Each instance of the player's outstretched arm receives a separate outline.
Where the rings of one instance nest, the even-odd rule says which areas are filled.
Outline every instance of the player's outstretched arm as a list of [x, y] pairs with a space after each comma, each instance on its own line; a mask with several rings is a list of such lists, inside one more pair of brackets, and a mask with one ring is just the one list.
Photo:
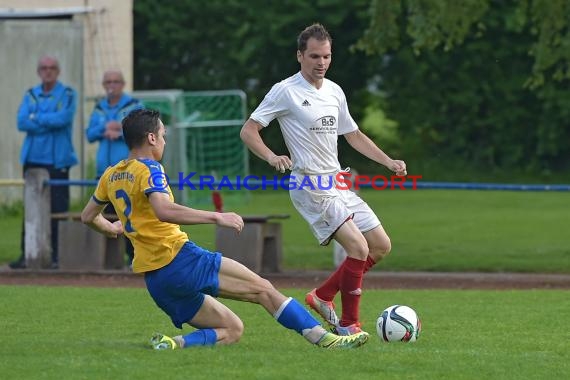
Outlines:
[[242, 217], [232, 212], [223, 213], [200, 210], [191, 208], [171, 202], [167, 194], [159, 192], [154, 192], [149, 195], [149, 200], [156, 216], [160, 221], [182, 225], [205, 224], [215, 224], [235, 229], [239, 233], [243, 229], [244, 223]]
[[405, 162], [401, 160], [393, 160], [385, 153], [369, 138], [359, 130], [345, 134], [344, 137], [351, 146], [360, 153], [372, 160], [383, 165], [398, 175], [407, 176], [406, 166]]
[[82, 222], [97, 231], [109, 237], [116, 238], [118, 235], [123, 233], [123, 227], [120, 221], [112, 222], [104, 218], [101, 214], [106, 205], [105, 204], [101, 205], [91, 199], [87, 204], [81, 214], [81, 218]]
[[259, 131], [264, 127], [253, 119], [248, 119], [240, 131], [240, 137], [247, 147], [256, 155], [267, 162], [278, 171], [282, 173], [292, 168], [292, 161], [288, 156], [284, 155], [278, 156], [264, 143]]

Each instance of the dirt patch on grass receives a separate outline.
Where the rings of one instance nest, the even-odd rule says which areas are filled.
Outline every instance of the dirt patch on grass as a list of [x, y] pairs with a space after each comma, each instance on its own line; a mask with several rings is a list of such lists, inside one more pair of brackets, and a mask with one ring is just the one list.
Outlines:
[[[510, 273], [451, 273], [417, 272], [371, 272], [366, 274], [364, 281], [364, 289], [514, 289], [570, 289], [570, 274], [532, 274]], [[143, 276], [134, 274], [127, 271], [111, 271], [79, 273], [75, 272], [65, 272], [57, 270], [11, 270], [8, 266], [0, 267], [0, 284], [9, 285], [79, 286], [96, 287], [145, 287]], [[278, 288], [298, 288], [309, 289], [317, 286], [323, 282], [331, 272], [327, 271], [286, 271], [278, 273], [266, 273], [261, 275], [269, 280]]]

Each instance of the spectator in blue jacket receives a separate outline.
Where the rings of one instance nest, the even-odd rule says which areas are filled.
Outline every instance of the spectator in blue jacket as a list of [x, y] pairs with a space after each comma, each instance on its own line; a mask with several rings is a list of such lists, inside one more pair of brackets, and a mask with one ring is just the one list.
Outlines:
[[[108, 167], [114, 165], [128, 156], [129, 150], [123, 138], [121, 120], [133, 110], [144, 107], [140, 101], [123, 92], [125, 83], [123, 73], [119, 70], [109, 70], [104, 73], [102, 84], [105, 91], [105, 97], [97, 103], [91, 115], [89, 125], [86, 131], [87, 140], [91, 143], [99, 141], [99, 145], [96, 160], [97, 180]], [[126, 248], [129, 264], [129, 266], [132, 262], [134, 251], [133, 247], [127, 239], [126, 244]], [[103, 211], [106, 213], [115, 214], [114, 208], [110, 205]]]
[[[20, 160], [23, 166], [24, 174], [30, 168], [46, 168], [51, 179], [60, 179], [69, 180], [69, 169], [78, 162], [72, 143], [73, 121], [76, 110], [77, 95], [74, 89], [59, 82], [60, 66], [58, 60], [51, 56], [42, 56], [38, 62], [37, 71], [42, 83], [28, 90], [24, 95], [17, 114], [17, 126], [19, 131], [27, 133], [21, 151]], [[69, 186], [55, 186], [50, 189], [51, 199], [51, 209], [53, 213], [65, 212], [69, 211]], [[52, 268], [58, 268], [58, 237], [57, 220], [51, 220]], [[22, 231], [21, 246], [22, 252], [20, 258], [9, 265], [12, 269], [25, 268], [25, 233], [23, 224]]]
[[104, 73], [102, 83], [106, 96], [97, 103], [91, 115], [89, 125], [86, 132], [87, 139], [91, 144], [99, 140], [99, 145], [97, 153], [96, 167], [98, 179], [103, 173], [107, 167], [112, 166], [128, 156], [129, 151], [122, 134], [122, 127], [121, 122], [124, 117], [133, 110], [142, 108], [142, 103], [138, 100], [123, 92], [125, 82], [122, 72], [118, 70], [109, 70]]

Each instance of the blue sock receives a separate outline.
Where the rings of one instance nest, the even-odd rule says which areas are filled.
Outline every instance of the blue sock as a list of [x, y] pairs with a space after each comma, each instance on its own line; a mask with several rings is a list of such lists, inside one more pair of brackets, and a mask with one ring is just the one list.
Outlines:
[[183, 336], [184, 342], [184, 348], [195, 346], [203, 346], [214, 345], [217, 340], [217, 335], [214, 329], [201, 329], [193, 332], [189, 334]]
[[292, 329], [302, 335], [303, 330], [310, 329], [320, 324], [302, 305], [293, 298], [288, 298], [280, 307], [274, 315], [274, 317], [280, 324], [289, 329]]

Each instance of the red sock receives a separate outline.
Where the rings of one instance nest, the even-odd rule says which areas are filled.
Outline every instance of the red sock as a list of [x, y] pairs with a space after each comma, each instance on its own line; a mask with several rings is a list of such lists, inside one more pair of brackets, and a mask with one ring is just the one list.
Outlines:
[[[332, 301], [340, 289], [340, 277], [343, 270], [342, 268], [345, 264], [346, 260], [340, 264], [336, 271], [332, 273], [329, 277], [316, 291], [317, 296], [321, 299], [327, 301]], [[376, 263], [369, 254], [367, 258], [363, 273], [365, 273], [372, 267], [376, 264]]]
[[[332, 273], [326, 281], [321, 286], [317, 288], [316, 293], [319, 298], [326, 301], [332, 301], [340, 289], [340, 279], [343, 269], [342, 269], [346, 262], [346, 260], [340, 264], [336, 271]], [[372, 267], [376, 264], [376, 263], [369, 254], [367, 258], [363, 273], [365, 273]]]
[[369, 255], [368, 255], [364, 269], [364, 273], [365, 273], [370, 270], [370, 268], [376, 264], [376, 263], [373, 258]]
[[359, 321], [359, 307], [361, 296], [361, 292], [363, 272], [366, 262], [365, 261], [347, 257], [342, 267], [343, 269], [340, 280], [340, 288], [342, 303], [342, 316], [340, 322], [340, 326], [347, 326], [355, 323]]
[[332, 301], [338, 292], [340, 287], [340, 280], [341, 276], [346, 260], [339, 265], [339, 267], [329, 277], [321, 286], [316, 289], [316, 296], [325, 301]]

